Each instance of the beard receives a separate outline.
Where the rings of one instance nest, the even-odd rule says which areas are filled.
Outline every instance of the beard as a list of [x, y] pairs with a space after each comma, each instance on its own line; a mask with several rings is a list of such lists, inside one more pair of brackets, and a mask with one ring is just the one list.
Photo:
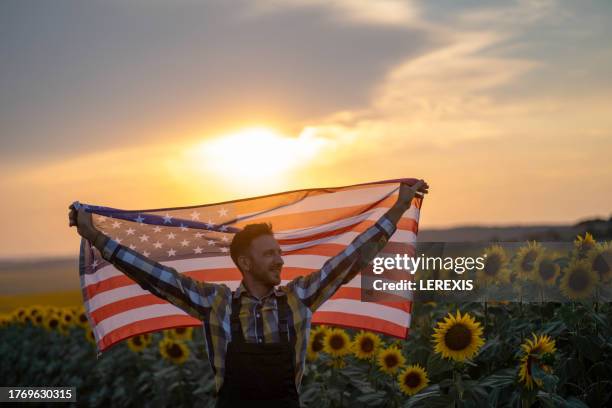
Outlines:
[[281, 272], [280, 268], [274, 268], [269, 271], [269, 276], [272, 284], [276, 285], [280, 284], [281, 280], [280, 275], [281, 277]]
[[254, 276], [258, 281], [267, 285], [275, 286], [281, 283], [281, 267], [266, 267], [258, 270], [254, 272]]

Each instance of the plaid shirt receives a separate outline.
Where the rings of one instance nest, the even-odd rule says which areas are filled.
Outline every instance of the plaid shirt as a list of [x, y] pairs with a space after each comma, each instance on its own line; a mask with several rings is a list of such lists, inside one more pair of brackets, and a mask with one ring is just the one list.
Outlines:
[[320, 270], [292, 280], [285, 286], [279, 286], [260, 299], [251, 295], [242, 282], [234, 294], [226, 285], [197, 281], [178, 272], [173, 268], [158, 263], [108, 238], [103, 245], [102, 257], [145, 289], [175, 305], [190, 315], [203, 321], [204, 335], [210, 364], [215, 374], [216, 388], [220, 390], [224, 377], [226, 348], [231, 338], [230, 321], [232, 297], [240, 297], [242, 306], [240, 317], [245, 341], [252, 343], [264, 343], [279, 342], [277, 296], [287, 296], [287, 302], [291, 311], [290, 330], [295, 337], [295, 382], [298, 389], [303, 375], [307, 345], [313, 313], [345, 283], [349, 281], [375, 257], [395, 231], [396, 227], [385, 215], [372, 226], [355, 238], [343, 251], [326, 261]]

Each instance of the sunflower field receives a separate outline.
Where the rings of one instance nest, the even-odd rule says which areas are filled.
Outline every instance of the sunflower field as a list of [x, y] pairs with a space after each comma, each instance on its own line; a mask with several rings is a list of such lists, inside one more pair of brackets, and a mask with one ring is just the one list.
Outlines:
[[[532, 283], [556, 291], [566, 298], [564, 302], [490, 302], [453, 303], [431, 302], [414, 304], [410, 335], [407, 340], [400, 340], [371, 332], [318, 325], [311, 330], [301, 394], [302, 405], [308, 407], [605, 407], [612, 405], [612, 308], [610, 303], [590, 300], [598, 282], [610, 282], [612, 278], [612, 246], [608, 243], [597, 243], [588, 234], [576, 240], [573, 250], [567, 254], [548, 253], [533, 243], [526, 244], [516, 255], [508, 256], [500, 247], [492, 246], [486, 271], [490, 275], [512, 276], [512, 270], [518, 267], [531, 274]], [[208, 364], [201, 327], [180, 328], [137, 336], [113, 347], [98, 359], [83, 309], [30, 306], [0, 317], [0, 380], [3, 386], [76, 386], [79, 406], [214, 406], [214, 377]]]

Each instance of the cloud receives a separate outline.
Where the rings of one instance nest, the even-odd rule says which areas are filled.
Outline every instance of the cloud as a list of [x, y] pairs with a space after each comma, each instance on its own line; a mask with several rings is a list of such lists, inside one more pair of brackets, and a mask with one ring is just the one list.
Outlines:
[[567, 18], [567, 14], [562, 9], [558, 8], [557, 0], [520, 0], [515, 3], [510, 3], [501, 7], [482, 7], [477, 10], [466, 11], [459, 16], [458, 23], [468, 24], [472, 26], [483, 25], [494, 26], [498, 29], [503, 28], [510, 28], [515, 30], [520, 26], [531, 25], [537, 22], [546, 19], [551, 20], [555, 19], [557, 23], [561, 23], [561, 18]]
[[250, 2], [246, 16], [255, 17], [297, 9], [312, 9], [316, 8], [331, 12], [329, 16], [332, 20], [343, 23], [373, 25], [406, 25], [418, 21], [418, 9], [414, 3], [410, 1], [388, 0], [378, 0], [374, 1], [366, 0], [261, 0]]
[[[333, 157], [337, 159], [346, 146], [361, 146], [364, 154], [387, 148], [388, 144], [420, 146], [430, 150], [445, 149], [470, 140], [493, 139], [506, 135], [513, 126], [509, 121], [518, 119], [527, 122], [532, 118], [555, 110], [554, 102], [540, 98], [504, 100], [496, 96], [496, 91], [520, 82], [526, 74], [543, 66], [542, 62], [532, 58], [504, 55], [502, 50], [522, 42], [520, 35], [525, 26], [553, 16], [552, 10], [555, 3], [551, 1], [521, 1], [512, 6], [504, 6], [477, 11], [469, 10], [457, 14], [453, 22], [425, 21], [422, 16], [419, 25], [429, 27], [431, 36], [443, 39], [443, 45], [429, 49], [420, 56], [407, 58], [390, 69], [372, 93], [369, 103], [362, 108], [336, 112], [309, 124], [310, 132], [334, 142], [327, 143], [328, 148], [335, 149]], [[521, 19], [521, 25], [513, 28], [507, 25], [508, 15]], [[481, 28], [476, 22], [486, 22], [492, 28]], [[467, 29], [463, 25], [470, 21], [475, 28]], [[354, 158], [354, 148], [350, 155]]]
[[497, 136], [502, 129], [499, 124], [500, 118], [512, 112], [516, 114], [520, 107], [501, 103], [486, 92], [491, 89], [510, 84], [523, 74], [538, 66], [537, 62], [516, 58], [485, 56], [482, 52], [507, 38], [494, 32], [455, 33], [450, 44], [399, 64], [389, 72], [373, 94], [370, 105], [362, 109], [338, 112], [311, 126], [319, 136], [336, 140], [336, 145], [364, 143], [366, 150], [385, 145], [384, 140], [401, 138], [404, 142], [446, 147], [467, 140]]

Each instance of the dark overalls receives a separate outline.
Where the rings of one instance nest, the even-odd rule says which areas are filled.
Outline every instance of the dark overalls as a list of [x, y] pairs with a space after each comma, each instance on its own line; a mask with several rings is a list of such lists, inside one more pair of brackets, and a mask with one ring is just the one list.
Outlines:
[[247, 407], [264, 406], [269, 408], [280, 407], [299, 407], [299, 398], [295, 383], [295, 338], [290, 339], [290, 331], [288, 326], [290, 309], [287, 304], [287, 296], [277, 296], [280, 343], [247, 343], [244, 338], [239, 316], [241, 305], [240, 298], [234, 298], [232, 302], [231, 318], [231, 341], [227, 346], [224, 381], [218, 395], [217, 408], [234, 407], [243, 406]]

